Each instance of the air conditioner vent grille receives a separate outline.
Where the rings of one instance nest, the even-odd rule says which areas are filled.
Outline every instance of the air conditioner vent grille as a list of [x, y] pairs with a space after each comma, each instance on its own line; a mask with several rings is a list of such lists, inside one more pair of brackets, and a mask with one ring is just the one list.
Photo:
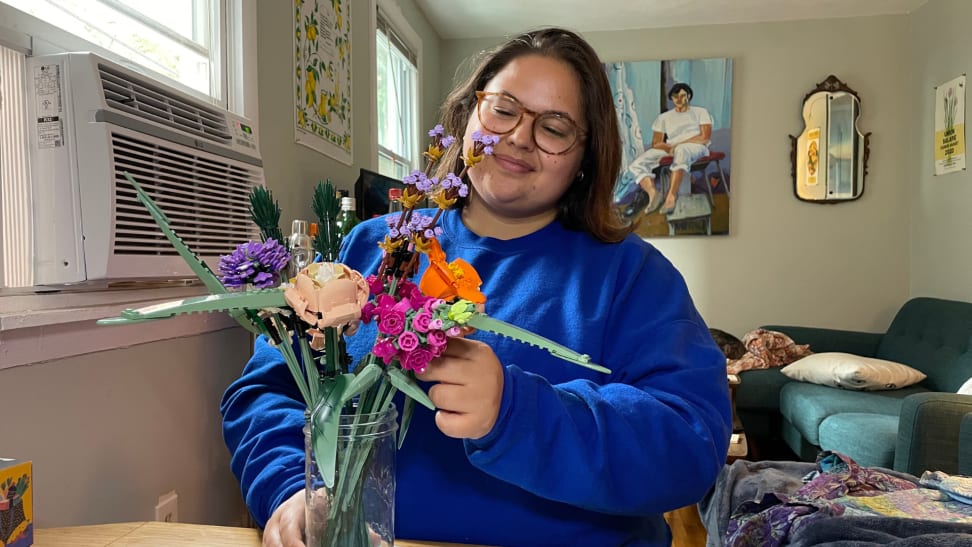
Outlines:
[[257, 167], [218, 158], [194, 155], [192, 149], [179, 149], [118, 133], [112, 133], [112, 147], [115, 160], [114, 183], [115, 211], [115, 235], [113, 253], [117, 255], [177, 255], [172, 245], [160, 231], [144, 206], [137, 200], [135, 191], [124, 176], [125, 171], [132, 175], [166, 214], [174, 231], [203, 259], [231, 253], [239, 243], [259, 239], [259, 233], [248, 212], [249, 194], [252, 188], [262, 183], [262, 174]]
[[223, 144], [229, 144], [232, 138], [224, 114], [217, 109], [200, 102], [194, 102], [176, 93], [172, 89], [164, 87], [145, 78], [139, 78], [100, 62], [98, 68], [105, 101], [112, 108], [126, 112], [137, 117], [179, 129], [210, 141]]

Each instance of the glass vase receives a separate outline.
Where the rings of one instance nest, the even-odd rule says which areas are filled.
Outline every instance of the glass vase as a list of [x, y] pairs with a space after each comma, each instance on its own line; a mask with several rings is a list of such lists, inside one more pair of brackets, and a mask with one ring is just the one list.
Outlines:
[[341, 416], [338, 431], [334, 482], [330, 488], [326, 485], [316, 464], [310, 426], [305, 426], [305, 482], [306, 508], [305, 543], [307, 547], [371, 547], [378, 545], [392, 547], [394, 540], [395, 461], [397, 446], [397, 409], [390, 403], [382, 412], [347, 412]]

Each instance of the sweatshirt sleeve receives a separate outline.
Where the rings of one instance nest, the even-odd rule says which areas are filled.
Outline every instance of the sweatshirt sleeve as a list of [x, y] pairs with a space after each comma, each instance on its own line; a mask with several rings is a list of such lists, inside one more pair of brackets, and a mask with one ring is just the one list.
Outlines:
[[696, 311], [681, 276], [656, 250], [641, 258], [642, 262], [624, 270], [635, 274], [613, 285], [615, 303], [604, 331], [608, 339], [600, 362], [613, 371], [603, 384], [586, 379], [555, 384], [514, 364], [506, 364], [500, 415], [492, 431], [481, 439], [464, 441], [468, 460], [486, 473], [515, 484], [539, 496], [604, 513], [637, 515], [660, 513], [697, 502], [711, 486], [725, 461], [731, 429], [731, 413], [724, 357]]
[[245, 501], [256, 521], [262, 529], [276, 507], [304, 486], [304, 446], [303, 431], [305, 405], [279, 350], [269, 344], [263, 335], [256, 339], [254, 352], [240, 377], [228, 387], [221, 402], [224, 440], [231, 454], [231, 469], [239, 480]]

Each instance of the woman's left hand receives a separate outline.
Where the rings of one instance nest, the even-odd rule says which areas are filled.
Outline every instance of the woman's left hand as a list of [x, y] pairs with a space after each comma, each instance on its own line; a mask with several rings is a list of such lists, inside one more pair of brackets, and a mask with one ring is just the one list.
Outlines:
[[437, 408], [436, 425], [445, 435], [455, 438], [479, 439], [489, 433], [497, 420], [503, 391], [504, 375], [501, 363], [491, 348], [482, 342], [463, 338], [450, 338], [444, 354], [430, 362], [425, 372], [416, 376], [423, 381], [438, 382], [428, 390], [428, 395]]

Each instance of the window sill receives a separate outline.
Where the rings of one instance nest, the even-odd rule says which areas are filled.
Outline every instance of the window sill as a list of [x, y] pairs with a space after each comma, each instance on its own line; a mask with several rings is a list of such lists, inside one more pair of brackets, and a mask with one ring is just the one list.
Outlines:
[[239, 326], [229, 315], [221, 313], [187, 315], [164, 320], [120, 326], [98, 326], [96, 320], [119, 315], [124, 308], [135, 308], [208, 293], [202, 286], [180, 286], [165, 288], [137, 289], [108, 289], [77, 291], [23, 291], [7, 289], [0, 291], [0, 370], [17, 366], [33, 364], [156, 341], [190, 336]]

